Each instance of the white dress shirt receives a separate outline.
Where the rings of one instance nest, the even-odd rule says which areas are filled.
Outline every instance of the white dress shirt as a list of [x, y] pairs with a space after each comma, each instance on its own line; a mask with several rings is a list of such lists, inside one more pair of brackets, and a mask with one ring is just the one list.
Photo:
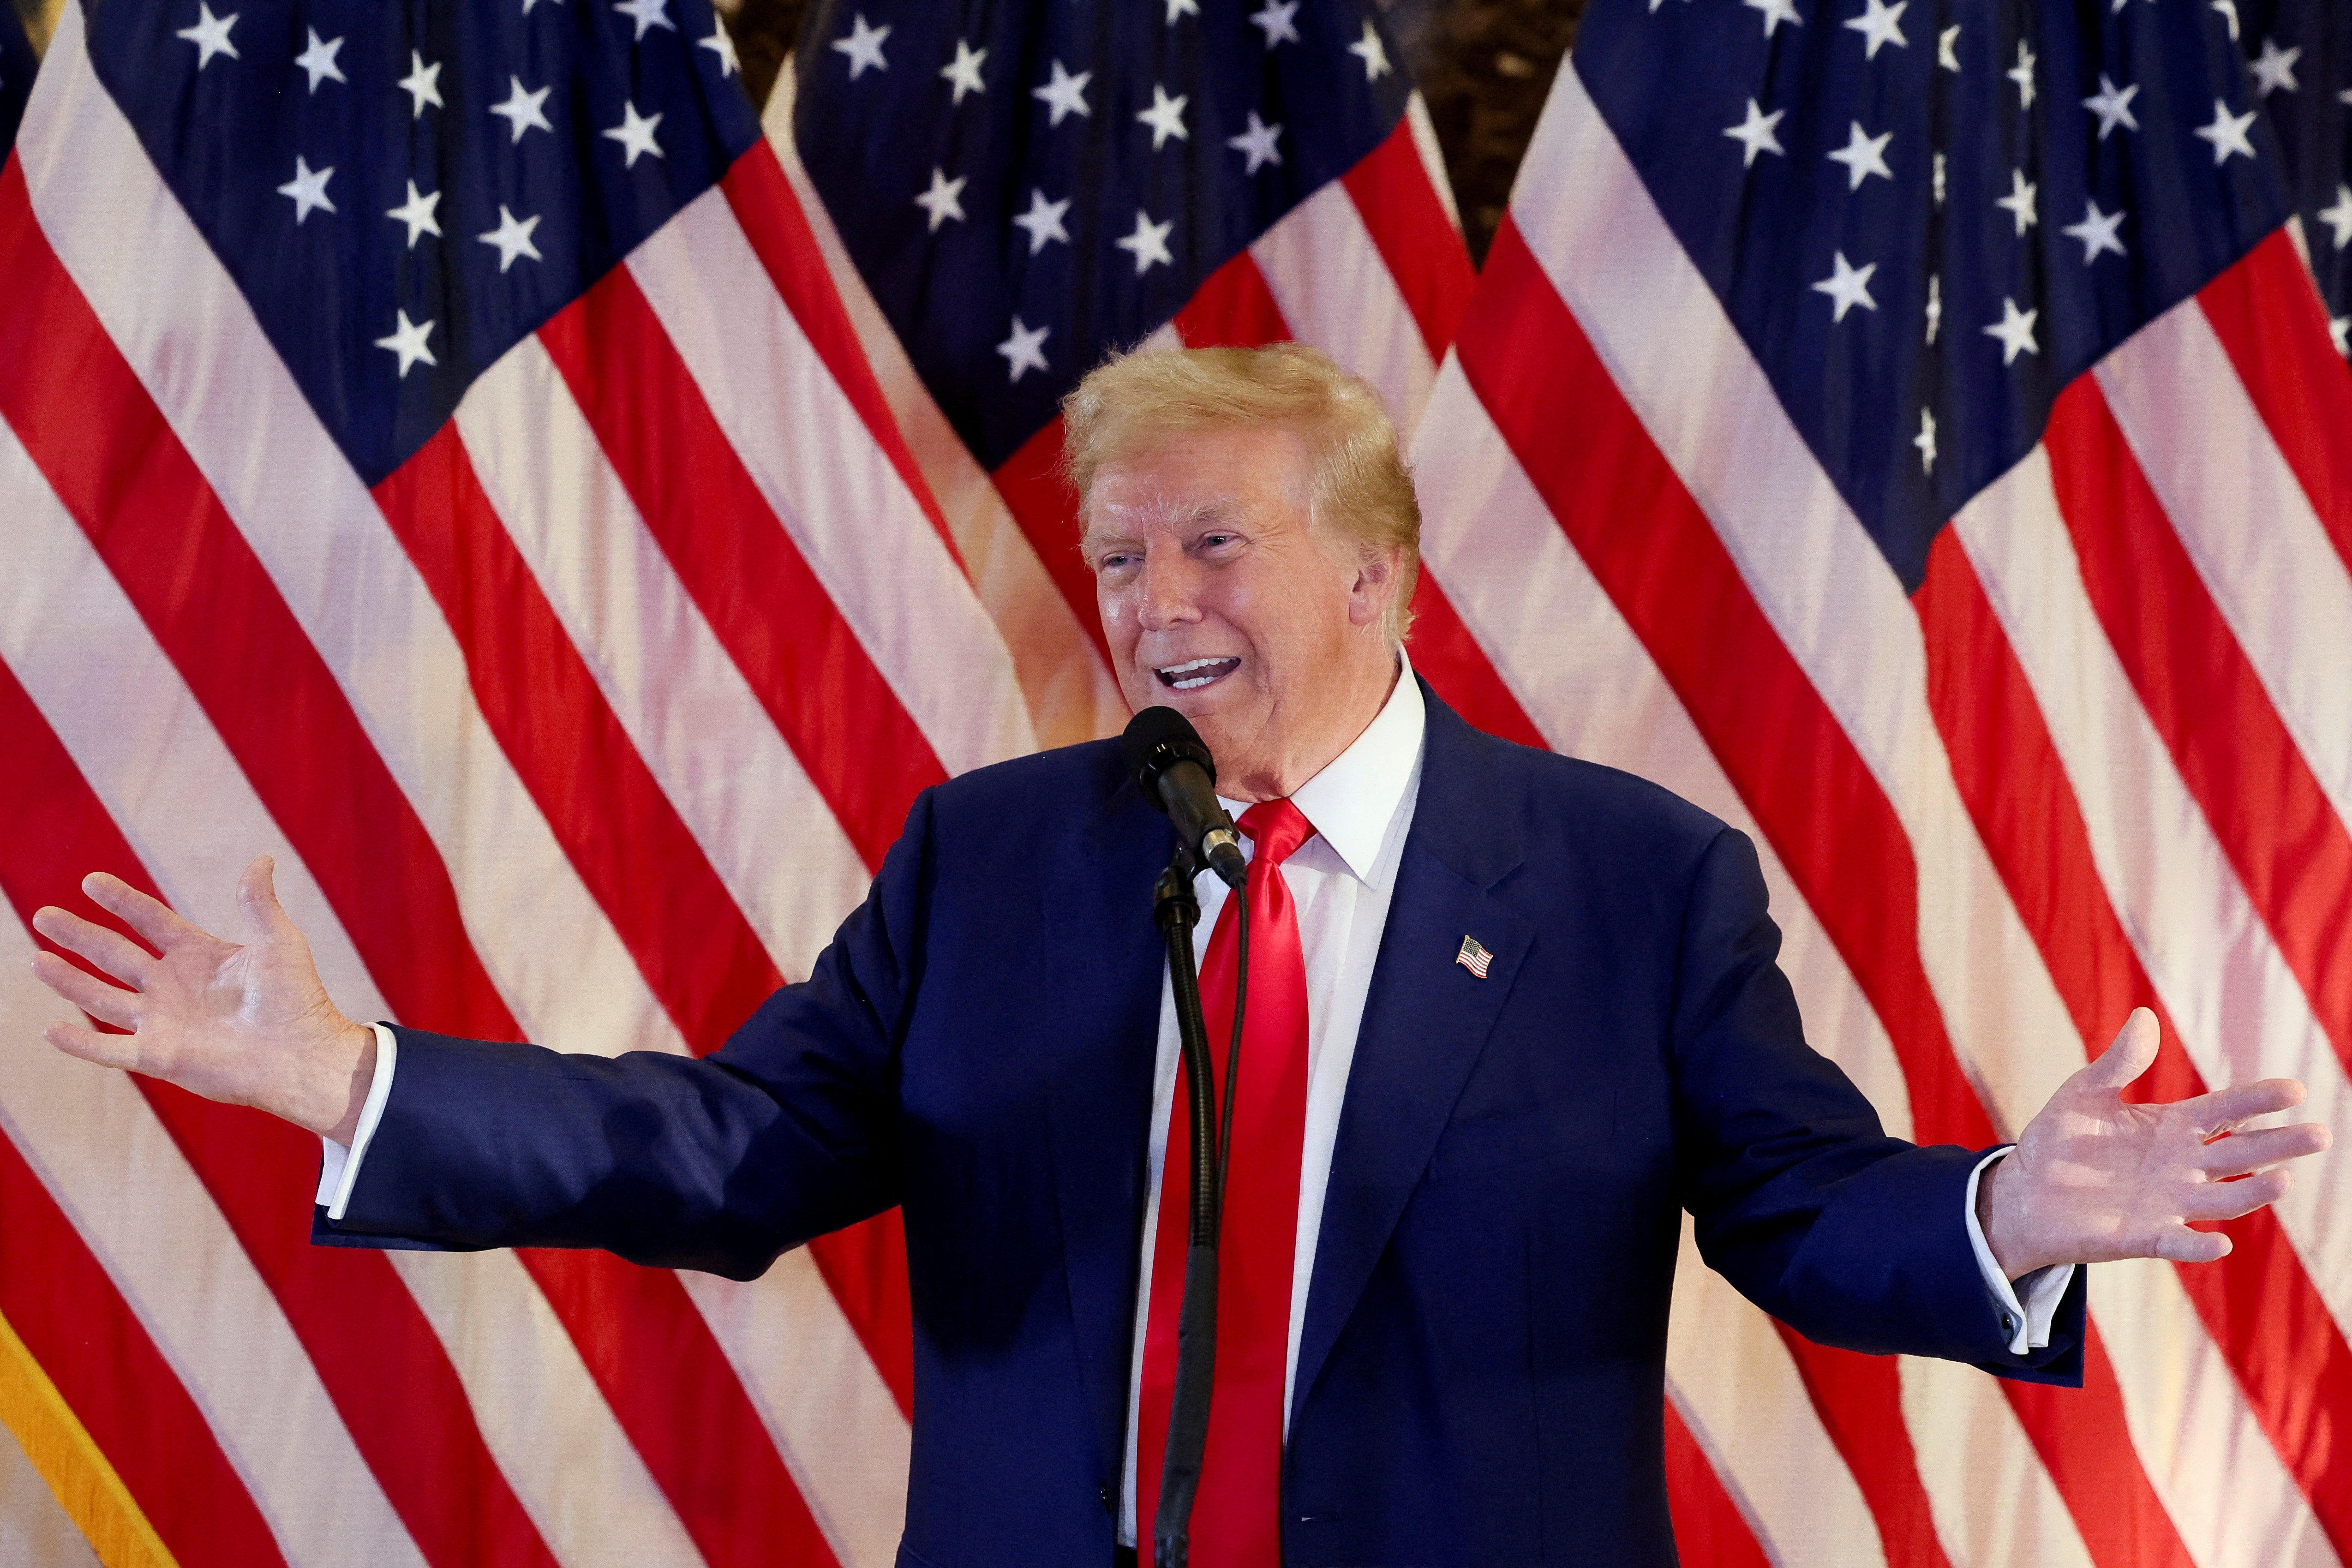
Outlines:
[[[1401, 655], [1399, 677], [1382, 710], [1352, 744], [1290, 796], [1316, 832], [1281, 868], [1297, 912], [1308, 1000], [1308, 1072], [1284, 1404], [1286, 1433], [1301, 1332], [1338, 1125], [1369, 989], [1419, 790], [1426, 721], [1423, 700], [1408, 662]], [[1139, 1247], [1141, 1268], [1132, 1351], [1119, 1541], [1133, 1545], [1135, 1525], [1137, 1411], [1167, 1133], [1181, 1056], [1171, 984], [1163, 974], [1149, 1156], [1149, 1194]], [[1994, 1260], [1974, 1215], [1978, 1181], [2006, 1149], [1989, 1153], [1971, 1175], [1966, 1193], [1966, 1227], [1987, 1288], [2004, 1313], [2012, 1354], [2043, 1346], [2074, 1267], [2048, 1268], [2029, 1279], [2022, 1302]], [[351, 1148], [326, 1140], [317, 1198], [331, 1220], [341, 1220], [389, 1093], [396, 1067], [397, 1045], [391, 1029], [378, 1024], [378, 1059]], [[1202, 918], [1195, 942], [1203, 952], [1229, 889], [1206, 870], [1195, 879]], [[1223, 805], [1238, 817], [1244, 804], [1226, 799]]]

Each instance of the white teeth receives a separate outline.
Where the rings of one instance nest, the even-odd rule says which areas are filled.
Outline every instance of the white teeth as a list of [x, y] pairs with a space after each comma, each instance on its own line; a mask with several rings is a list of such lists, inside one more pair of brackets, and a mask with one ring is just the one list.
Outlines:
[[1179, 665], [1161, 668], [1159, 672], [1165, 676], [1174, 677], [1213, 665], [1228, 661], [1223, 658], [1203, 658]]
[[1197, 689], [1213, 682], [1239, 666], [1238, 656], [1216, 656], [1198, 658], [1179, 665], [1157, 668], [1154, 672], [1173, 689], [1181, 690]]

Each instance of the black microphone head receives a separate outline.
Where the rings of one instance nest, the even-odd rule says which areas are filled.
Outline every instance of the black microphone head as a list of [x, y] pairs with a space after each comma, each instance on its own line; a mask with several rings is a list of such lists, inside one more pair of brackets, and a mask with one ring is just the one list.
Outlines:
[[1147, 708], [1136, 713], [1120, 736], [1124, 760], [1148, 798], [1165, 810], [1156, 782], [1168, 768], [1180, 762], [1192, 762], [1204, 769], [1213, 785], [1216, 777], [1213, 756], [1190, 721], [1175, 709], [1162, 705]]

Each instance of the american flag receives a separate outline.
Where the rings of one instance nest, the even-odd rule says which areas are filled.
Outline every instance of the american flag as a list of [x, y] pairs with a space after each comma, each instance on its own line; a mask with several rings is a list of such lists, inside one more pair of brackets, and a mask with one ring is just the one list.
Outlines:
[[[264, 849], [337, 1002], [349, 1013], [593, 1051], [709, 1049], [779, 982], [803, 973], [927, 784], [986, 762], [1123, 723], [1051, 472], [1053, 396], [1110, 343], [1170, 331], [1205, 342], [1309, 335], [1417, 410], [1471, 289], [1426, 121], [1375, 21], [1331, 0], [1123, 5], [822, 11], [762, 138], [726, 35], [703, 0], [109, 1], [66, 6], [0, 192], [0, 1481], [31, 1463], [108, 1561], [257, 1563], [891, 1563], [903, 1518], [910, 1391], [906, 1269], [894, 1215], [788, 1256], [752, 1286], [571, 1254], [367, 1254], [306, 1244], [317, 1142], [278, 1123], [60, 1058], [37, 1039], [57, 1004], [28, 980], [29, 912], [102, 867], [234, 936], [236, 873]], [[867, 223], [947, 247], [985, 231], [1007, 268], [930, 268], [986, 318], [948, 357], [880, 268], [851, 259]], [[811, 142], [840, 113], [919, 160], [821, 191], [837, 153], [795, 145], [793, 100]]]
[[[2318, 1116], [2346, 1127], [2352, 1081], [2352, 383], [2298, 245], [2309, 245], [2343, 317], [2344, 148], [2352, 63], [2341, 5], [2124, 0], [2084, 4], [1888, 0], [1596, 0], [1559, 80], [1417, 441], [1427, 561], [1470, 636], [1415, 660], [1490, 728], [1646, 773], [1757, 839], [1811, 1037], [1870, 1093], [1893, 1131], [1978, 1145], [2010, 1133], [2142, 1003], [2165, 1025], [2153, 1098], [2278, 1074], [2305, 1079]], [[1669, 1452], [1685, 1561], [1825, 1564], [2322, 1564], [2352, 1556], [2352, 1183], [2323, 1164], [2275, 1209], [2227, 1226], [2236, 1251], [2221, 1266], [2102, 1265], [2091, 1270], [2087, 1386], [2080, 1394], [1999, 1383], [1947, 1364], [1827, 1352], [1774, 1327], [1684, 1249], [1668, 1346]]]

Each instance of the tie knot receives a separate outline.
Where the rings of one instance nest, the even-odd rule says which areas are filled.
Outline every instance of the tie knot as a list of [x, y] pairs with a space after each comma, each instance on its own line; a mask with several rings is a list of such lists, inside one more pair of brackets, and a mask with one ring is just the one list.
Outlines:
[[1315, 834], [1315, 829], [1291, 800], [1285, 798], [1255, 804], [1244, 813], [1237, 826], [1253, 839], [1256, 859], [1271, 866], [1279, 866]]

